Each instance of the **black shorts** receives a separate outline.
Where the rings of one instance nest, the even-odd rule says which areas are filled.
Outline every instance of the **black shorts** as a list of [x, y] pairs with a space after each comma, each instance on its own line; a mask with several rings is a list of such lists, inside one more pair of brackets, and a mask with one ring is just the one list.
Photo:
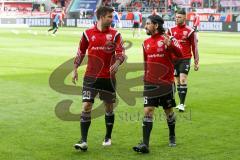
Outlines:
[[58, 29], [58, 24], [55, 22], [53, 22], [53, 27], [54, 29]]
[[139, 28], [140, 27], [140, 23], [134, 23], [133, 26], [133, 28]]
[[184, 73], [184, 74], [188, 75], [188, 74], [190, 70], [191, 59], [180, 59], [174, 62], [174, 75], [175, 77], [179, 77], [180, 73]]
[[116, 80], [114, 79], [104, 78], [100, 78], [84, 77], [82, 95], [82, 102], [89, 102], [94, 103], [94, 99], [99, 93], [99, 97], [101, 101], [102, 100], [107, 103], [115, 103], [116, 97], [115, 89], [116, 87]]
[[159, 107], [157, 106], [162, 106], [164, 109], [171, 108], [176, 106], [175, 97], [174, 99], [175, 93], [175, 88], [174, 84], [162, 85], [156, 85], [144, 84], [144, 107], [152, 106]]

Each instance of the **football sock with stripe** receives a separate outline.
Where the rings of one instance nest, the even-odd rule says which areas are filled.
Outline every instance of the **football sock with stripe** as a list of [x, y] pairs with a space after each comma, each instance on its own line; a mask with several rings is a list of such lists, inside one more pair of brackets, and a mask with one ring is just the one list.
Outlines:
[[185, 99], [187, 94], [187, 84], [181, 84], [183, 85], [178, 85], [177, 87], [178, 93], [180, 100], [180, 104], [184, 104], [185, 103]]
[[105, 120], [106, 130], [106, 134], [105, 138], [111, 138], [112, 131], [114, 123], [115, 115], [114, 117], [114, 112], [107, 112], [105, 115]]
[[153, 125], [153, 122], [152, 117], [148, 116], [144, 116], [142, 127], [143, 133], [143, 143], [147, 145], [148, 146], [149, 144], [150, 136]]
[[82, 138], [81, 139], [82, 141], [87, 142], [87, 138], [88, 132], [91, 122], [91, 112], [85, 112], [83, 111], [81, 115], [80, 123], [81, 133]]
[[174, 112], [172, 112], [172, 114], [171, 112], [169, 116], [167, 116], [167, 122], [169, 130], [169, 136], [175, 136], [175, 130], [176, 116]]

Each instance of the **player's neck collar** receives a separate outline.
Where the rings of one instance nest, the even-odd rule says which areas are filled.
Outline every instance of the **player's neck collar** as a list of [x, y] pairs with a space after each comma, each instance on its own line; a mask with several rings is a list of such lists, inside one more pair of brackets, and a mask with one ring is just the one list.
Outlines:
[[161, 35], [160, 34], [158, 31], [157, 33], [155, 33], [152, 35], [150, 36], [153, 38], [155, 38]]
[[186, 25], [186, 23], [181, 24], [183, 25], [178, 24], [177, 26], [180, 28], [184, 28]]
[[101, 30], [97, 27], [97, 23], [95, 26], [95, 30], [99, 32], [105, 32], [109, 31], [109, 28], [111, 27], [107, 27], [102, 30]]

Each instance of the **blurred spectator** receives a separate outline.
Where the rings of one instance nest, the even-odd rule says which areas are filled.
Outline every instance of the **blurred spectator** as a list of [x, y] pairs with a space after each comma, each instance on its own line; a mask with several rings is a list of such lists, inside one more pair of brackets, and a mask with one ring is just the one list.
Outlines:
[[103, 6], [111, 6], [112, 5], [111, 2], [112, 4], [111, 0], [103, 0], [102, 3]]
[[40, 7], [40, 12], [45, 12], [45, 4], [41, 4]]
[[86, 18], [86, 9], [84, 8], [80, 8], [79, 11], [79, 18], [81, 19], [82, 18]]
[[211, 14], [208, 19], [209, 22], [214, 22], [215, 21], [215, 17]]
[[158, 15], [159, 15], [157, 11], [157, 8], [153, 8], [152, 11], [152, 15], [155, 15], [153, 16]]
[[61, 7], [65, 7], [65, 0], [60, 0]]

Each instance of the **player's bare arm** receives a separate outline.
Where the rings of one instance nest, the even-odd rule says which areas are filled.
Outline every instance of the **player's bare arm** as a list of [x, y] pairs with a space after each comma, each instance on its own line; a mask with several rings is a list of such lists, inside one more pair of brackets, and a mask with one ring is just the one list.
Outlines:
[[120, 66], [121, 62], [120, 60], [116, 60], [116, 62], [110, 67], [110, 71], [113, 75], [114, 74], [118, 71], [118, 67]]

